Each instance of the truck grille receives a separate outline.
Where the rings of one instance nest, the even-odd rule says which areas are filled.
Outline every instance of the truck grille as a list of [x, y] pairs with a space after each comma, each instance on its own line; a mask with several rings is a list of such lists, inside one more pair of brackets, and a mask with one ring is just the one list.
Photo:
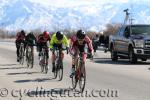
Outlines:
[[150, 40], [145, 40], [145, 48], [150, 48]]
[[144, 54], [150, 54], [150, 51], [144, 51]]

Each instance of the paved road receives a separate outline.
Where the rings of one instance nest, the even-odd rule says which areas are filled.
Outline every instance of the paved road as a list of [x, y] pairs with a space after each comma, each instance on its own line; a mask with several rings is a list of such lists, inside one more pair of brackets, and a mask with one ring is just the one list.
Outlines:
[[[112, 62], [110, 58], [110, 53], [104, 53], [101, 51], [97, 52], [93, 61], [87, 60], [86, 65], [87, 77], [87, 81], [85, 91], [82, 95], [76, 91], [71, 90], [71, 80], [69, 76], [71, 65], [71, 58], [69, 55], [65, 55], [64, 64], [64, 77], [62, 81], [60, 81], [53, 79], [53, 75], [51, 72], [51, 60], [49, 65], [50, 69], [48, 74], [44, 74], [40, 73], [40, 68], [38, 64], [37, 53], [35, 53], [35, 64], [33, 69], [26, 68], [26, 65], [22, 66], [17, 63], [16, 60], [15, 47], [14, 43], [8, 42], [0, 42], [0, 96], [0, 100], [150, 100], [150, 61], [144, 62], [140, 62], [137, 64], [129, 64], [127, 60], [121, 60], [118, 62]], [[58, 91], [62, 91], [60, 95]]]

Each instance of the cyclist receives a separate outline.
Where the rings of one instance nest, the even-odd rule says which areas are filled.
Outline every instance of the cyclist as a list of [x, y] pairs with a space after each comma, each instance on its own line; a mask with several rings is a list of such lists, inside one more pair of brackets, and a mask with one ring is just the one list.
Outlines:
[[70, 51], [70, 52], [72, 56], [72, 66], [70, 78], [72, 78], [74, 74], [75, 70], [75, 63], [79, 54], [79, 52], [83, 53], [83, 59], [85, 63], [85, 61], [87, 56], [84, 49], [85, 49], [85, 45], [87, 44], [89, 50], [91, 55], [93, 55], [93, 48], [91, 39], [86, 35], [84, 31], [80, 30], [78, 30], [76, 34], [76, 35], [71, 38]]
[[[57, 33], [53, 34], [53, 35], [50, 42], [50, 46], [49, 46], [51, 51], [55, 50], [55, 48], [63, 48], [63, 44], [65, 46], [68, 51], [69, 45], [69, 40], [67, 38], [62, 32], [58, 31]], [[55, 70], [55, 57], [56, 57], [54, 52], [52, 52], [52, 72], [56, 71]], [[64, 58], [64, 54], [62, 51], [62, 56], [61, 54], [62, 60]]]
[[97, 33], [93, 38], [92, 40], [94, 52], [95, 53], [98, 47], [99, 43], [99, 35]]
[[34, 57], [34, 48], [33, 47], [36, 43], [36, 38], [34, 34], [32, 33], [34, 32], [29, 32], [31, 33], [28, 33], [25, 39], [26, 45], [26, 58], [29, 58], [27, 56], [28, 52], [27, 54], [28, 50], [27, 51], [28, 47], [29, 46], [30, 46], [32, 50], [32, 54]]
[[43, 34], [40, 34], [37, 39], [37, 50], [39, 53], [39, 57], [40, 59], [42, 49], [43, 47], [47, 47], [47, 51], [46, 49], [47, 52], [46, 57], [47, 55], [47, 59], [46, 63], [48, 64], [49, 53], [48, 48], [47, 42], [49, 41], [49, 43], [51, 39], [48, 31], [44, 31]]
[[16, 49], [17, 58], [17, 62], [19, 62], [19, 50], [21, 43], [24, 43], [24, 49], [25, 51], [26, 43], [25, 45], [25, 40], [26, 34], [24, 30], [22, 30], [16, 34], [16, 40], [15, 41], [16, 47], [17, 51]]

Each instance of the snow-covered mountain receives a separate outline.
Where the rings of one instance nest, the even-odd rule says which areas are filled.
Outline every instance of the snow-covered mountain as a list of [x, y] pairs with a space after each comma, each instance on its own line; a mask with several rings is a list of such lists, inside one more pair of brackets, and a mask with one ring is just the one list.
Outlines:
[[51, 31], [67, 29], [77, 29], [82, 28], [87, 30], [100, 31], [106, 27], [104, 26], [108, 23], [122, 23], [124, 19], [125, 14], [123, 11], [124, 9], [129, 8], [132, 13], [133, 18], [137, 20], [134, 20], [135, 23], [150, 23], [150, 1], [146, 0], [141, 1], [139, 0], [133, 0], [132, 2], [129, 0], [104, 0], [52, 0], [0, 0], [0, 27], [3, 27], [9, 30], [25, 29], [26, 30], [35, 29], [39, 28], [43, 30], [47, 30]]

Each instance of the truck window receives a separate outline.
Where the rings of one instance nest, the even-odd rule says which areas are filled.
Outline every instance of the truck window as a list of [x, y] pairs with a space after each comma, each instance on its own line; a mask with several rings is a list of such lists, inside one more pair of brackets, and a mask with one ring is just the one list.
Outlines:
[[127, 39], [130, 35], [129, 27], [126, 27], [123, 35], [123, 37], [124, 35]]
[[140, 35], [141, 34], [146, 35], [150, 35], [150, 26], [146, 25], [148, 26], [144, 25], [139, 25], [141, 26], [132, 26], [131, 28], [133, 36], [134, 35]]

